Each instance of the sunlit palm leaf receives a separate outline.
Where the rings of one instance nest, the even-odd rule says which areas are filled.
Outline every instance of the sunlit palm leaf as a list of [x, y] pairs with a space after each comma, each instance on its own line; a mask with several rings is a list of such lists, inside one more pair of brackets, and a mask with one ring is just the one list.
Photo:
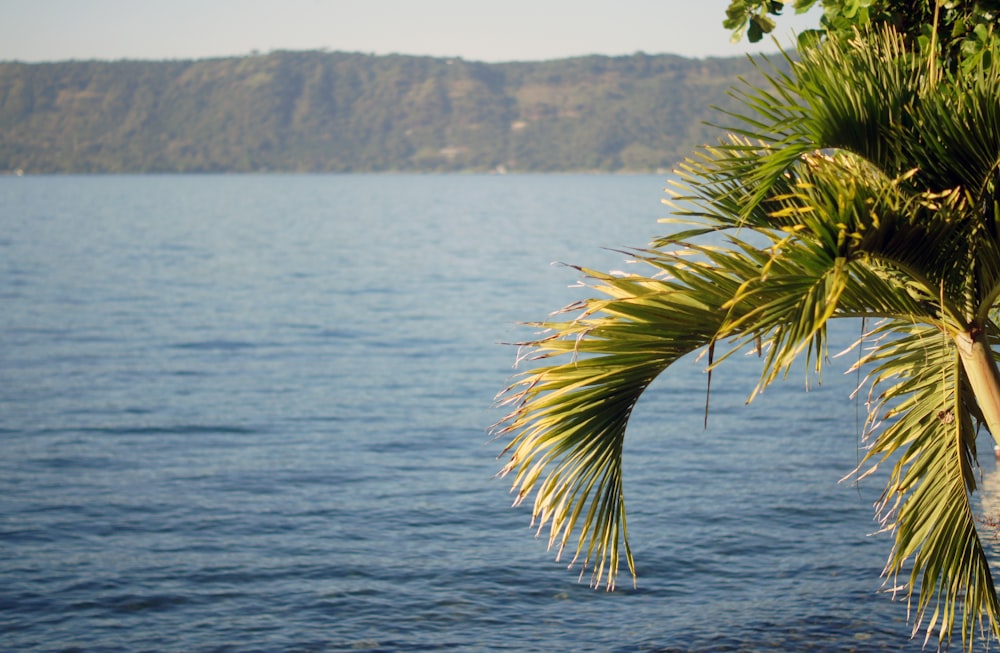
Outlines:
[[[631, 411], [642, 392], [669, 364], [711, 342], [724, 316], [720, 308], [740, 281], [716, 269], [695, 264], [686, 270], [678, 258], [678, 271], [692, 286], [680, 281], [603, 275], [591, 271], [596, 288], [611, 299], [591, 300], [580, 307], [582, 314], [572, 321], [554, 321], [537, 325], [550, 333], [525, 345], [532, 348], [534, 360], [548, 360], [561, 356], [564, 360], [532, 370], [509, 389], [504, 403], [514, 406], [499, 433], [517, 432], [508, 449], [513, 452], [504, 473], [514, 472], [518, 503], [535, 489], [534, 516], [540, 530], [549, 525], [549, 546], [574, 547], [574, 560], [583, 554], [585, 566], [594, 563], [593, 582], [613, 588], [621, 549], [634, 572], [627, 541], [621, 483], [621, 452], [625, 429]], [[579, 520], [580, 533], [574, 546], [569, 543]]]
[[905, 571], [905, 565], [912, 560], [904, 592], [912, 602], [916, 591], [914, 633], [924, 625], [928, 639], [935, 630], [946, 639], [953, 629], [959, 609], [963, 645], [969, 649], [986, 616], [1000, 609], [968, 496], [975, 488], [975, 430], [971, 416], [977, 414], [961, 371], [961, 362], [951, 340], [935, 327], [890, 323], [879, 330], [886, 338], [869, 357], [875, 388], [890, 384], [875, 400], [872, 416], [887, 412], [888, 425], [878, 430], [866, 460], [896, 460], [879, 506], [884, 527], [895, 534], [896, 542], [885, 571], [893, 579]]

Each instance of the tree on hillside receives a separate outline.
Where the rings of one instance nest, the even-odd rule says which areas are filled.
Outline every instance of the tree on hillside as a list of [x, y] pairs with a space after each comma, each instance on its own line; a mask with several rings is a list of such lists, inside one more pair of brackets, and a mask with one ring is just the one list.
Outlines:
[[[719, 369], [733, 352], [750, 349], [761, 354], [762, 374], [751, 398], [801, 360], [817, 374], [827, 358], [827, 324], [834, 318], [873, 318], [878, 322], [859, 343], [871, 388], [864, 469], [887, 461], [892, 467], [878, 509], [882, 525], [896, 538], [885, 571], [889, 582], [902, 585], [913, 607], [914, 629], [947, 644], [958, 625], [964, 649], [971, 650], [979, 633], [1000, 638], [1000, 606], [969, 497], [976, 489], [976, 435], [979, 424], [1000, 435], [1000, 376], [995, 349], [1000, 342], [1000, 69], [989, 64], [1000, 52], [994, 38], [985, 39], [975, 54], [950, 67], [944, 48], [922, 46], [888, 20], [879, 20], [846, 38], [831, 30], [823, 40], [804, 40], [789, 73], [773, 72], [764, 87], [743, 90], [741, 124], [724, 142], [695, 154], [678, 170], [676, 230], [633, 255], [650, 269], [647, 275], [608, 274], [582, 268], [598, 296], [566, 309], [573, 318], [539, 323], [544, 335], [524, 344], [535, 367], [521, 375], [499, 398], [511, 411], [494, 429], [511, 438], [504, 472], [512, 474], [518, 503], [534, 493], [533, 517], [560, 553], [567, 547], [593, 569], [593, 584], [614, 587], [621, 557], [635, 573], [627, 536], [622, 478], [623, 441], [632, 408], [650, 383], [683, 355], [706, 352], [709, 372]], [[858, 2], [871, 10], [892, 3]], [[737, 2], [746, 7], [782, 4]]]

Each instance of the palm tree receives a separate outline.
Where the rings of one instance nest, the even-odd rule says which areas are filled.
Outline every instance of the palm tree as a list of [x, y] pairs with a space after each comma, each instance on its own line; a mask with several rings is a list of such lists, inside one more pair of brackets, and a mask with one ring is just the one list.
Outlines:
[[[971, 649], [978, 633], [1000, 638], [1000, 606], [969, 497], [976, 489], [976, 437], [979, 424], [1000, 435], [1000, 381], [994, 348], [1000, 341], [997, 308], [1000, 292], [1000, 69], [984, 65], [958, 75], [907, 48], [902, 36], [890, 29], [806, 46], [784, 71], [772, 66], [761, 89], [750, 86], [738, 94], [746, 108], [728, 139], [693, 156], [681, 166], [675, 192], [674, 233], [631, 255], [649, 266], [647, 275], [606, 274], [580, 267], [596, 295], [539, 324], [542, 334], [524, 345], [520, 360], [535, 361], [497, 400], [511, 410], [493, 431], [510, 439], [504, 473], [512, 474], [517, 504], [534, 493], [533, 521], [561, 554], [567, 548], [593, 570], [592, 583], [614, 589], [621, 556], [635, 575], [627, 534], [622, 475], [622, 447], [630, 412], [647, 386], [674, 362], [692, 352], [706, 353], [710, 374], [737, 350], [757, 350], [763, 371], [751, 398], [800, 360], [817, 374], [828, 358], [826, 330], [831, 318], [862, 318], [874, 325], [858, 344], [870, 389], [865, 471], [883, 462], [892, 467], [878, 509], [882, 525], [895, 539], [885, 570], [886, 583], [901, 588], [914, 611], [914, 629], [947, 644], [959, 623], [964, 648]], [[994, 46], [982, 63], [1000, 55]]]

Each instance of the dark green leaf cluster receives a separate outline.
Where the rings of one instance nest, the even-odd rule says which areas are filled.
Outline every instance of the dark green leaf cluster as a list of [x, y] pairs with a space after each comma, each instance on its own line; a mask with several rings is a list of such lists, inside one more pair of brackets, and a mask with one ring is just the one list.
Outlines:
[[[793, 0], [795, 12], [803, 13], [818, 5], [824, 8], [817, 33], [828, 32], [850, 36], [855, 29], [865, 29], [869, 27], [890, 26], [906, 37], [911, 47], [941, 52], [944, 59], [954, 65], [973, 66], [980, 57], [989, 56], [988, 43], [995, 38], [1000, 24], [1000, 0], [851, 0]], [[756, 42], [775, 29], [776, 23], [772, 16], [780, 16], [788, 2], [772, 0], [731, 0], [723, 26], [733, 33], [733, 40], [739, 40], [745, 34], [751, 42]]]
[[743, 58], [694, 60], [673, 56], [584, 57], [558, 61], [491, 64], [439, 58], [312, 52], [278, 52], [262, 56], [192, 61], [65, 62], [40, 64], [0, 63], [0, 171], [53, 172], [239, 172], [262, 171], [319, 172], [388, 171], [654, 171], [670, 168], [697, 145], [716, 140], [714, 130], [704, 124], [714, 105], [733, 106], [725, 91], [741, 76], [755, 76], [753, 66]]

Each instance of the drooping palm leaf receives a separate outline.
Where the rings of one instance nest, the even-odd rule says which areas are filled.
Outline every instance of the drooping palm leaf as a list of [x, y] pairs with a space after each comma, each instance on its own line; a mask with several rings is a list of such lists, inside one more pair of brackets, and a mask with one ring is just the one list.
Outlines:
[[[875, 333], [887, 337], [866, 359], [872, 366], [873, 389], [889, 384], [874, 400], [870, 420], [883, 414], [889, 425], [876, 430], [876, 436], [865, 460], [883, 461], [895, 456], [895, 462], [879, 506], [883, 527], [895, 534], [895, 544], [885, 572], [894, 581], [912, 561], [904, 589], [907, 599], [915, 603], [914, 634], [923, 625], [929, 638], [935, 631], [945, 636], [951, 633], [960, 607], [963, 646], [970, 649], [978, 631], [984, 627], [984, 615], [994, 615], [999, 607], [968, 495], [976, 489], [974, 468], [976, 451], [973, 418], [977, 411], [962, 373], [961, 361], [950, 339], [936, 327], [888, 322]], [[995, 635], [996, 624], [989, 624]]]
[[[507, 450], [513, 451], [504, 472], [515, 472], [516, 503], [537, 489], [533, 513], [540, 530], [548, 523], [550, 530], [549, 544], [563, 551], [568, 545], [575, 549], [574, 559], [584, 554], [584, 566], [595, 563], [593, 582], [613, 588], [622, 547], [630, 569], [634, 569], [627, 542], [621, 480], [621, 452], [625, 430], [631, 411], [642, 392], [669, 364], [711, 342], [724, 315], [720, 308], [741, 280], [716, 269], [695, 265], [686, 270], [678, 257], [678, 272], [694, 289], [680, 280], [610, 276], [588, 271], [598, 283], [594, 287], [610, 298], [590, 300], [581, 306], [582, 315], [569, 322], [554, 321], [535, 325], [548, 331], [544, 337], [524, 345], [532, 348], [532, 358], [548, 363], [523, 376], [508, 392], [502, 403], [514, 406], [498, 433], [516, 433]], [[581, 531], [575, 545], [568, 544], [579, 519]]]

